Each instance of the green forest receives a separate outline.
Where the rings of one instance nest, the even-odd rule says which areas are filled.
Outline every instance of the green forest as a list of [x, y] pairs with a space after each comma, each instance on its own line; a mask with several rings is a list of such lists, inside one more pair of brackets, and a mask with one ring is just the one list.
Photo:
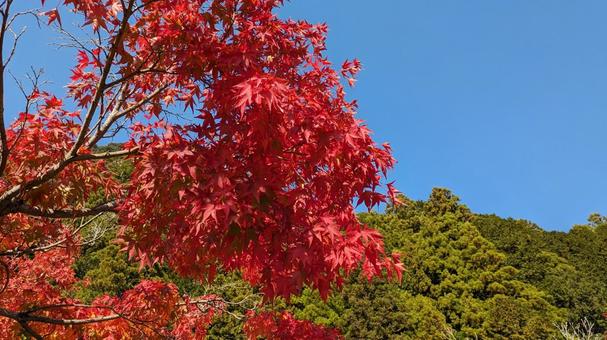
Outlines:
[[[473, 213], [450, 190], [436, 188], [425, 201], [413, 201], [403, 196], [401, 206], [387, 208], [384, 213], [363, 213], [358, 216], [361, 221], [379, 230], [384, 236], [387, 250], [399, 252], [406, 269], [401, 283], [381, 279], [369, 280], [354, 274], [324, 302], [316, 291], [306, 290], [289, 301], [276, 301], [262, 308], [288, 309], [298, 318], [339, 329], [348, 339], [599, 339], [607, 329], [604, 314], [607, 310], [607, 218], [596, 214], [590, 216], [587, 224], [573, 226], [569, 232], [547, 232], [531, 222]], [[83, 248], [75, 270], [84, 283], [75, 294], [82, 300], [89, 301], [102, 294], [118, 295], [137, 284], [143, 277], [174, 282], [185, 295], [215, 294], [227, 304], [227, 312], [215, 319], [209, 331], [209, 338], [243, 339], [242, 324], [248, 310], [256, 309], [262, 298], [254, 288], [241, 281], [237, 274], [222, 274], [213, 282], [204, 284], [178, 277], [162, 266], [140, 270], [138, 264], [130, 262], [117, 244], [112, 243], [118, 223], [110, 215], [87, 227], [85, 234], [90, 241]], [[130, 170], [130, 163], [123, 161], [115, 161], [109, 165], [119, 179], [127, 180]]]

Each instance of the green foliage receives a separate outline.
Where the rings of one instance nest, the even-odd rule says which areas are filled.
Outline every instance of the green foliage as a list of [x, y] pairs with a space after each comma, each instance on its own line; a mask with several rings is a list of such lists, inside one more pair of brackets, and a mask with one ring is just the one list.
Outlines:
[[340, 329], [346, 338], [361, 339], [426, 339], [442, 337], [449, 329], [443, 314], [437, 310], [433, 300], [423, 296], [413, 296], [395, 284], [377, 281], [369, 283], [355, 275], [344, 287], [342, 291], [332, 295], [325, 303], [321, 300], [319, 294], [306, 289], [301, 297], [296, 298], [291, 301], [291, 307], [296, 317], [311, 320], [316, 323]]
[[[364, 221], [383, 231], [391, 246], [403, 253], [407, 271], [403, 286], [413, 294], [426, 296], [436, 301], [437, 307], [445, 316], [448, 323], [459, 336], [493, 338], [501, 336], [511, 338], [545, 337], [552, 332], [554, 323], [559, 321], [561, 312], [550, 304], [546, 294], [517, 278], [518, 270], [506, 263], [506, 257], [489, 240], [485, 239], [471, 221], [475, 218], [468, 208], [460, 204], [458, 198], [446, 189], [434, 189], [427, 202], [413, 203], [407, 200], [403, 206], [390, 209], [386, 215], [370, 214], [362, 217]], [[505, 313], [510, 309], [509, 318], [498, 318], [499, 303], [504, 303], [509, 309], [500, 310]], [[512, 326], [506, 327], [502, 323], [504, 319], [517, 320]]]
[[[112, 174], [116, 180], [122, 183], [128, 182], [134, 169], [134, 163], [124, 157], [115, 157], [104, 161], [107, 168]], [[106, 196], [102, 189], [100, 189], [96, 192], [91, 192], [87, 203], [89, 207], [92, 207], [106, 202]], [[121, 144], [111, 143], [107, 145], [95, 148], [93, 152], [97, 153], [112, 152], [123, 150]]]
[[213, 294], [224, 297], [222, 298], [229, 302], [225, 313], [214, 321], [208, 331], [207, 339], [246, 339], [243, 329], [244, 313], [256, 307], [260, 301], [261, 297], [255, 289], [254, 289], [236, 273], [219, 274], [215, 281], [210, 285], [205, 286], [205, 291], [200, 295]]
[[[123, 183], [127, 182], [129, 180], [134, 168], [133, 163], [125, 158], [112, 158], [106, 161], [106, 167], [110, 170], [117, 180]], [[122, 150], [122, 144], [111, 143], [101, 147], [96, 148], [94, 151], [97, 153], [110, 152], [114, 152]]]
[[602, 315], [605, 311], [607, 306], [607, 256], [605, 245], [607, 245], [607, 225], [604, 218], [594, 213], [589, 219], [589, 225], [575, 226], [567, 233], [559, 232], [546, 232], [530, 222], [510, 219], [503, 219], [493, 215], [482, 215], [475, 218], [474, 222], [484, 236], [491, 240], [498, 248], [507, 255], [506, 263], [519, 269], [518, 278], [535, 286], [549, 294], [551, 302], [558, 307], [566, 309], [569, 321], [575, 323], [586, 318], [595, 325], [597, 330], [603, 332], [607, 325]]
[[84, 273], [83, 277], [87, 283], [79, 288], [76, 296], [83, 301], [89, 302], [96, 297], [104, 294], [117, 295], [128, 289], [133, 287], [139, 280], [139, 274], [136, 267], [128, 263], [125, 254], [119, 252], [119, 247], [115, 245], [109, 245], [97, 251], [92, 252], [86, 256], [79, 259], [77, 265], [77, 272]]
[[136, 265], [129, 262], [125, 253], [121, 252], [119, 246], [110, 242], [115, 238], [115, 231], [117, 224], [116, 219], [107, 214], [95, 218], [82, 231], [82, 239], [86, 242], [81, 251], [81, 255], [74, 264], [74, 269], [78, 278], [84, 279], [75, 292], [75, 296], [86, 303], [103, 294], [119, 295], [124, 291], [131, 288], [139, 282], [140, 276]]

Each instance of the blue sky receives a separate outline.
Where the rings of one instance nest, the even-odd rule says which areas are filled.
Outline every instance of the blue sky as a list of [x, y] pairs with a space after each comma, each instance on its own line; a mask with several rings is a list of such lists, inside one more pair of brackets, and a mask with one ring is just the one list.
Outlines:
[[[565, 230], [575, 223], [583, 223], [591, 212], [607, 213], [607, 143], [605, 136], [607, 123], [607, 1], [523, 0], [499, 1], [488, 0], [444, 1], [421, 0], [292, 0], [279, 11], [280, 16], [329, 23], [328, 55], [338, 66], [344, 59], [357, 57], [363, 62], [364, 70], [350, 96], [359, 100], [361, 118], [367, 121], [377, 142], [390, 142], [399, 163], [390, 175], [400, 190], [414, 199], [425, 199], [432, 188], [437, 186], [450, 188], [475, 211], [531, 220], [549, 230]], [[45, 67], [45, 79], [55, 82], [48, 87], [60, 94], [69, 74], [66, 68], [74, 63], [73, 52], [48, 46], [51, 35], [33, 26], [30, 20], [30, 28], [10, 69], [20, 79], [29, 66]], [[20, 109], [21, 102], [13, 86], [7, 90], [9, 117]], [[70, 25], [69, 16], [64, 16], [64, 25]]]
[[365, 66], [356, 88], [349, 93], [360, 102], [360, 117], [367, 121], [377, 142], [390, 141], [399, 164], [391, 175], [400, 190], [414, 199], [426, 198], [433, 186], [450, 188], [475, 211], [533, 220], [545, 229], [564, 230], [574, 224], [584, 223], [591, 212], [607, 213], [607, 40], [607, 1], [522, 0], [502, 1], [473, 0], [459, 1], [404, 0], [362, 1], [293, 0], [280, 13], [283, 17], [302, 18], [314, 22], [325, 22], [329, 24], [328, 54], [335, 63], [357, 56]]

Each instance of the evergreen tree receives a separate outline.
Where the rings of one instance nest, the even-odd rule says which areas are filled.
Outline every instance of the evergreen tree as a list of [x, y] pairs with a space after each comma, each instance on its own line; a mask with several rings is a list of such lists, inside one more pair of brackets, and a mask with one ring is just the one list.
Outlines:
[[551, 300], [554, 305], [567, 310], [567, 317], [573, 324], [585, 319], [595, 324], [597, 331], [604, 332], [607, 325], [603, 316], [607, 306], [607, 278], [605, 274], [607, 270], [607, 255], [604, 249], [607, 244], [607, 226], [603, 217], [595, 214], [590, 217], [588, 225], [575, 226], [568, 232], [547, 232], [527, 221], [500, 218], [494, 215], [480, 215], [475, 218], [474, 223], [483, 235], [494, 242], [498, 249], [507, 255], [506, 263], [520, 269], [517, 275], [520, 280], [530, 283], [549, 294]]
[[[506, 257], [491, 242], [484, 238], [471, 222], [474, 217], [467, 207], [459, 203], [459, 199], [446, 189], [434, 189], [427, 202], [412, 202], [406, 199], [403, 206], [389, 209], [387, 214], [370, 214], [363, 216], [362, 220], [381, 230], [387, 238], [387, 245], [399, 250], [404, 255], [403, 260], [407, 269], [404, 287], [414, 295], [423, 295], [436, 301], [438, 309], [445, 315], [447, 322], [459, 336], [488, 338], [505, 337], [512, 339], [544, 338], [554, 334], [554, 323], [560, 321], [562, 312], [550, 304], [547, 295], [531, 285], [517, 279], [517, 269], [505, 263]], [[500, 304], [508, 307], [500, 310]]]

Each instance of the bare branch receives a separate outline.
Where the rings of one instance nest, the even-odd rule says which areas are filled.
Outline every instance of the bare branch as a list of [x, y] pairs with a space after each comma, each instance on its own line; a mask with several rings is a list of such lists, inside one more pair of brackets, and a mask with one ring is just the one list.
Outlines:
[[121, 105], [117, 104], [114, 109], [112, 113], [107, 117], [105, 122], [101, 126], [95, 135], [92, 136], [86, 144], [87, 147], [90, 148], [96, 145], [96, 144], [108, 131], [117, 120], [139, 109], [148, 103], [152, 100], [168, 87], [167, 85], [160, 86], [145, 98], [136, 103], [121, 111], [120, 110]]
[[39, 28], [41, 20], [39, 14], [40, 10], [38, 9], [29, 9], [31, 10], [20, 11], [22, 12], [17, 12], [14, 14], [12, 16], [9, 20], [7, 24], [7, 27], [11, 27], [17, 18], [24, 16], [31, 16], [36, 22]]
[[82, 154], [77, 157], [79, 161], [84, 160], [95, 160], [108, 159], [126, 156], [135, 155], [139, 154], [139, 147], [128, 149], [118, 151], [89, 154]]
[[[15, 146], [16, 146], [22, 135], [26, 125], [30, 107], [33, 101], [32, 96], [26, 92], [25, 86], [9, 71], [9, 73], [15, 82], [20, 91], [24, 97], [25, 101], [25, 107], [23, 113], [25, 114], [25, 118], [21, 123], [17, 136], [13, 139], [12, 144], [9, 148], [9, 154]], [[32, 74], [27, 76], [31, 82], [32, 90], [35, 90], [39, 88], [39, 82], [42, 72], [42, 70], [37, 71], [32, 68]]]
[[18, 43], [21, 38], [26, 31], [26, 30], [25, 26], [19, 33], [16, 33], [13, 29], [9, 27], [8, 29], [13, 35], [13, 44], [9, 53], [9, 55], [4, 63], [3, 67], [6, 68], [13, 58], [15, 54]]
[[13, 0], [6, 0], [4, 8], [1, 10], [0, 15], [2, 17], [2, 21], [0, 25], [0, 176], [2, 176], [6, 168], [9, 155], [9, 148], [7, 140], [7, 136], [4, 118], [5, 110], [4, 85], [4, 73], [5, 69], [4, 58], [4, 43], [8, 26], [10, 8]]

